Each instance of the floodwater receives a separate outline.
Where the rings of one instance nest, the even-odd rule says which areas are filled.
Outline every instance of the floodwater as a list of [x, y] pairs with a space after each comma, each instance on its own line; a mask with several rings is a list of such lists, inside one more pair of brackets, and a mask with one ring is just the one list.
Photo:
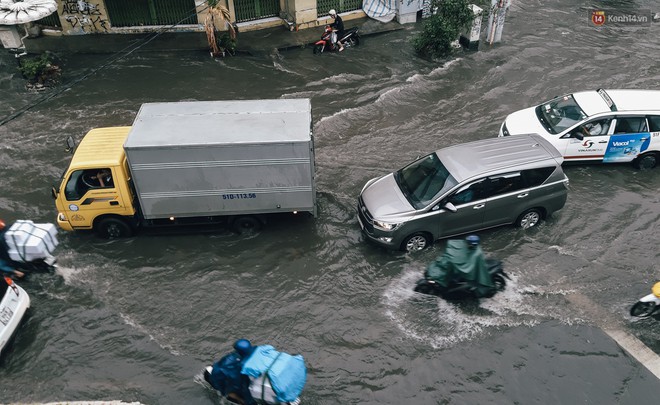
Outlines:
[[[629, 319], [628, 308], [660, 278], [658, 243], [660, 212], [660, 171], [637, 171], [628, 165], [566, 167], [572, 188], [565, 208], [530, 232], [508, 227], [481, 232], [484, 251], [501, 259], [512, 279], [506, 291], [480, 303], [453, 304], [411, 292], [425, 265], [444, 250], [442, 240], [429, 250], [410, 255], [382, 250], [363, 241], [353, 209], [364, 182], [400, 167], [422, 154], [448, 145], [495, 136], [506, 114], [563, 93], [600, 87], [658, 89], [660, 81], [660, 22], [644, 27], [594, 27], [588, 23], [587, 2], [530, 0], [513, 2], [501, 44], [442, 63], [414, 58], [408, 40], [421, 26], [412, 24], [402, 31], [365, 38], [363, 46], [338, 54], [314, 56], [310, 48], [214, 60], [204, 52], [136, 53], [113, 63], [0, 127], [0, 215], [7, 220], [26, 219], [55, 223], [55, 209], [49, 191], [69, 162], [63, 140], [70, 135], [78, 139], [93, 127], [130, 125], [141, 103], [161, 101], [306, 97], [312, 100], [320, 216], [286, 223], [275, 221], [256, 236], [230, 234], [142, 235], [130, 239], [106, 241], [89, 234], [60, 234], [59, 267], [54, 274], [35, 274], [22, 284], [32, 298], [31, 312], [0, 362], [0, 403], [93, 400], [138, 401], [145, 404], [215, 404], [218, 396], [198, 382], [200, 369], [227, 352], [237, 337], [305, 356], [309, 377], [302, 398], [304, 404], [649, 403], [660, 397], [659, 380], [603, 333], [601, 328], [623, 329], [660, 353], [660, 321]], [[9, 115], [45, 96], [26, 91], [10, 55], [0, 56], [0, 116]], [[110, 60], [106, 55], [61, 55], [66, 80], [73, 80]], [[635, 8], [652, 8], [658, 4], [649, 0], [620, 2]]]

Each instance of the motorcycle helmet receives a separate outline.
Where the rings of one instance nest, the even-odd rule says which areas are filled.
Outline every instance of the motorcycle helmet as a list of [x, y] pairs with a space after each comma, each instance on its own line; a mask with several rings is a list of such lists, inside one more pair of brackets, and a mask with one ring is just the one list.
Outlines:
[[252, 352], [252, 346], [249, 340], [243, 339], [239, 339], [234, 343], [233, 347], [236, 352], [242, 357], [245, 358], [249, 356]]
[[334, 18], [337, 14], [335, 10], [333, 9], [332, 8], [329, 12], [329, 15]]
[[473, 248], [479, 245], [480, 241], [480, 238], [476, 235], [470, 235], [466, 237], [466, 241], [469, 247]]

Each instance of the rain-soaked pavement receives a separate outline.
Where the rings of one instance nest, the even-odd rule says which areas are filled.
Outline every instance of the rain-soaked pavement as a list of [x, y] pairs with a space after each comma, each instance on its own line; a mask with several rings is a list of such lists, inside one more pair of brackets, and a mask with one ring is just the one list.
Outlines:
[[[0, 127], [0, 217], [54, 223], [55, 209], [49, 191], [69, 162], [63, 140], [70, 135], [80, 139], [90, 128], [130, 124], [141, 103], [161, 101], [306, 97], [312, 100], [320, 216], [287, 223], [274, 221], [257, 236], [240, 236], [222, 231], [213, 234], [143, 235], [129, 239], [105, 241], [88, 234], [60, 234], [59, 267], [55, 274], [35, 274], [22, 284], [32, 298], [32, 310], [0, 364], [0, 403], [90, 400], [118, 400], [148, 404], [217, 404], [217, 396], [197, 382], [201, 368], [228, 351], [234, 339], [242, 337], [292, 353], [304, 354], [309, 376], [302, 398], [304, 404], [651, 403], [660, 396], [660, 384], [655, 376], [619, 346], [603, 330], [630, 333], [659, 354], [659, 319], [631, 320], [627, 309], [660, 278], [657, 223], [660, 218], [660, 171], [637, 171], [628, 165], [566, 167], [571, 186], [567, 205], [538, 228], [527, 231], [507, 227], [481, 232], [484, 251], [503, 260], [512, 281], [504, 292], [479, 303], [455, 304], [411, 292], [425, 265], [444, 250], [442, 240], [429, 250], [410, 255], [385, 251], [363, 241], [353, 210], [364, 182], [406, 164], [418, 155], [451, 144], [494, 136], [506, 114], [559, 94], [598, 87], [657, 89], [660, 81], [660, 25], [596, 28], [588, 22], [587, 2], [530, 0], [514, 2], [507, 20], [504, 43], [447, 61], [431, 62], [414, 57], [409, 40], [420, 26], [366, 38], [361, 46], [339, 54], [314, 56], [310, 47], [214, 60], [205, 52], [135, 52], [122, 59], [107, 55], [59, 54], [67, 83], [77, 83]], [[27, 92], [11, 55], [0, 54], [0, 116], [9, 116], [50, 93]], [[657, 8], [655, 1], [616, 2], [639, 8]], [[105, 68], [85, 77], [86, 72], [105, 64]]]

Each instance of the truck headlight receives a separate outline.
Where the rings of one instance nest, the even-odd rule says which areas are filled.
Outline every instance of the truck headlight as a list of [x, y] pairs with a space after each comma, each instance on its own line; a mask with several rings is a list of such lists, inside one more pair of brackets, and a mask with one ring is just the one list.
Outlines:
[[397, 228], [400, 224], [401, 223], [388, 223], [374, 220], [373, 223], [374, 227], [385, 231], [392, 231]]
[[65, 222], [66, 220], [66, 218], [64, 214], [62, 213], [58, 213], [57, 219], [61, 222]]

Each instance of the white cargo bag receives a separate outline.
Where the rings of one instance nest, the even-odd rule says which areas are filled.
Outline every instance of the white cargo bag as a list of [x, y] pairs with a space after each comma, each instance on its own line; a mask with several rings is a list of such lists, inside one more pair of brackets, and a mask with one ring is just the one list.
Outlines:
[[11, 259], [18, 262], [31, 262], [37, 260], [48, 260], [53, 258], [52, 254], [55, 248], [58, 244], [57, 235], [57, 230], [54, 224], [49, 223], [35, 224], [29, 220], [17, 220], [6, 232], [4, 237], [9, 249], [8, 253]]
[[249, 377], [250, 379], [249, 391], [253, 398], [259, 400], [263, 400], [267, 404], [275, 405], [281, 403], [277, 400], [277, 396], [272, 388], [269, 378], [267, 377], [267, 373], [265, 373], [260, 376], [256, 378], [252, 377]]

